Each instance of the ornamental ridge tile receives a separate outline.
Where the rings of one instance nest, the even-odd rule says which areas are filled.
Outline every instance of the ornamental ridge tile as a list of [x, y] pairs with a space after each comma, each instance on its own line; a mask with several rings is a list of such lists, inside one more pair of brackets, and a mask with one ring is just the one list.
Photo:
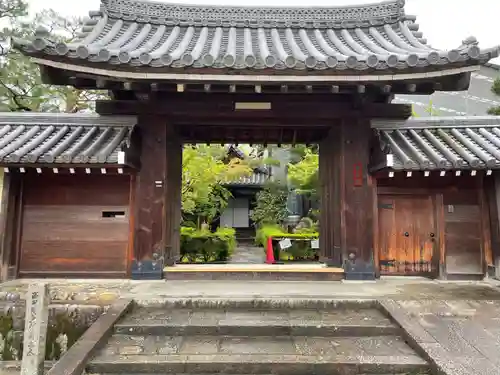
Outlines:
[[405, 0], [392, 0], [374, 4], [350, 6], [326, 7], [261, 7], [186, 5], [139, 0], [102, 0], [101, 10], [110, 17], [157, 24], [187, 24], [191, 26], [206, 26], [215, 23], [219, 26], [234, 27], [285, 27], [289, 23], [291, 27], [312, 28], [368, 27], [397, 22], [405, 17], [404, 8]]

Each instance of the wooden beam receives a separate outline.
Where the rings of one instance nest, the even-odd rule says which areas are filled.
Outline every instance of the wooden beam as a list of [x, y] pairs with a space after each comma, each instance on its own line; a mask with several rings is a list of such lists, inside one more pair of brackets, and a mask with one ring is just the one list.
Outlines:
[[[128, 115], [151, 114], [188, 117], [192, 116], [201, 117], [228, 117], [236, 119], [245, 118], [265, 118], [284, 119], [288, 118], [329, 119], [354, 118], [372, 118], [405, 119], [411, 116], [411, 105], [403, 104], [371, 103], [361, 104], [359, 108], [353, 108], [352, 104], [326, 102], [288, 101], [270, 101], [272, 109], [255, 111], [248, 110], [242, 111], [235, 111], [235, 102], [245, 102], [245, 100], [238, 101], [234, 99], [229, 100], [223, 99], [214, 102], [208, 99], [204, 101], [193, 101], [178, 99], [166, 102], [151, 101], [147, 102], [131, 101], [96, 101], [96, 112], [103, 115]], [[267, 100], [255, 100], [255, 102], [262, 102]], [[266, 95], [262, 94], [258, 97]]]

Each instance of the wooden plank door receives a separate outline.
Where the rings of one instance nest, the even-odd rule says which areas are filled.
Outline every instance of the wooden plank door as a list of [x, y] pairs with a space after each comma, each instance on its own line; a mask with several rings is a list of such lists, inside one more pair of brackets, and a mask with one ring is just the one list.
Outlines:
[[430, 197], [422, 196], [379, 196], [380, 266], [381, 274], [402, 275], [426, 275], [432, 273], [432, 265], [435, 237], [432, 201]]

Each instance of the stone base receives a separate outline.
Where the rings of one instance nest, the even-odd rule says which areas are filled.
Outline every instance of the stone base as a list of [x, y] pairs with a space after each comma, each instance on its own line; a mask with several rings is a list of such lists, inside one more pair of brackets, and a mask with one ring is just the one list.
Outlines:
[[499, 274], [499, 270], [496, 269], [498, 268], [492, 265], [488, 265], [487, 270], [487, 276], [491, 278], [495, 278]]
[[164, 265], [163, 262], [158, 261], [146, 260], [140, 261], [134, 260], [132, 264], [131, 271], [131, 280], [159, 280], [163, 279], [163, 269]]
[[345, 280], [375, 280], [375, 270], [372, 262], [366, 262], [359, 260], [352, 261], [348, 260], [344, 263], [345, 276]]

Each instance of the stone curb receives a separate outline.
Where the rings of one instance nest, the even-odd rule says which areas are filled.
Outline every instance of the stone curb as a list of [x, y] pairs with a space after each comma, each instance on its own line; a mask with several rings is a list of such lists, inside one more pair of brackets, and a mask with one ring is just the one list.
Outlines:
[[261, 298], [257, 297], [216, 297], [198, 296], [200, 297], [178, 298], [170, 298], [148, 299], [143, 300], [139, 299], [133, 299], [138, 306], [145, 307], [170, 308], [199, 308], [214, 309], [227, 308], [244, 309], [261, 308], [265, 309], [302, 308], [325, 309], [332, 308], [346, 308], [353, 309], [378, 307], [378, 303], [376, 299], [368, 298], [348, 298], [340, 299], [320, 297], [319, 298], [312, 296], [287, 298], [282, 296]]
[[401, 333], [408, 344], [414, 351], [428, 362], [433, 374], [440, 375], [449, 375], [434, 360], [425, 348], [429, 345], [434, 346], [438, 345], [436, 341], [416, 320], [412, 320], [403, 310], [397, 307], [395, 302], [390, 300], [386, 300], [384, 301], [379, 301], [380, 311], [385, 314], [396, 324], [401, 328]]
[[89, 327], [86, 331], [78, 340], [55, 364], [46, 375], [81, 375], [85, 368], [87, 362], [98, 348], [103, 345], [112, 334], [115, 323], [129, 311], [133, 305], [133, 301], [122, 299], [111, 305], [108, 310], [101, 315], [93, 325]]

